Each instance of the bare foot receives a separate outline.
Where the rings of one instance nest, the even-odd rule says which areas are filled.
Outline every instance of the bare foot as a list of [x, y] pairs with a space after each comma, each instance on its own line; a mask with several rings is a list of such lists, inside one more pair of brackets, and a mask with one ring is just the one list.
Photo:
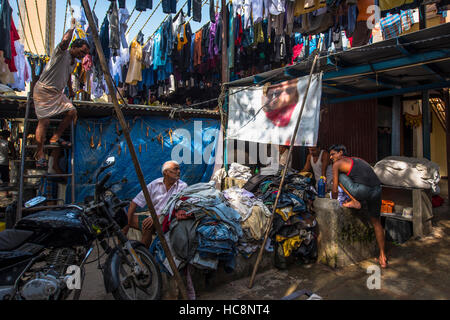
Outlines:
[[361, 209], [361, 205], [359, 201], [354, 200], [350, 200], [352, 201], [349, 201], [343, 204], [343, 207], [350, 208]]
[[380, 256], [380, 257], [375, 259], [379, 264], [382, 269], [387, 268], [388, 263], [387, 260], [386, 256]]

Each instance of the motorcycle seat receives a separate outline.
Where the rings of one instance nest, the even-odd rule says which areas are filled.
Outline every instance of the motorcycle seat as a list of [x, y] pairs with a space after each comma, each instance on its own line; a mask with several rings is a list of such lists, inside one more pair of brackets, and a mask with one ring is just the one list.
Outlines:
[[13, 229], [8, 229], [1, 232], [0, 233], [0, 251], [8, 251], [12, 250], [16, 248], [22, 244], [33, 235], [32, 231]]

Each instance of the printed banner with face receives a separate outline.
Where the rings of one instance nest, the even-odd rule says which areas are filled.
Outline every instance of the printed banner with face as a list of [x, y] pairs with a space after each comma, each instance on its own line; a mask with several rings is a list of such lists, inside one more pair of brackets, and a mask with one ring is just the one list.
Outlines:
[[[270, 86], [260, 87], [254, 87], [243, 90], [243, 88], [230, 88], [227, 139], [232, 139], [279, 145], [289, 145], [293, 134], [307, 87], [309, 75]], [[319, 126], [321, 96], [322, 92], [322, 73], [313, 75], [294, 146], [315, 146], [317, 142]]]

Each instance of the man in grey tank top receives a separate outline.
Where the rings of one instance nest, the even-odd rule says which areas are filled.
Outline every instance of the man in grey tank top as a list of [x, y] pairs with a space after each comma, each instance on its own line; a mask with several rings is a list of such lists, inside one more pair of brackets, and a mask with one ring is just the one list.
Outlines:
[[337, 199], [338, 195], [338, 184], [351, 199], [351, 200], [343, 204], [344, 207], [360, 209], [361, 205], [360, 201], [366, 201], [368, 205], [369, 217], [374, 229], [377, 242], [380, 251], [380, 255], [378, 259], [380, 265], [383, 269], [387, 267], [387, 260], [384, 249], [385, 243], [385, 239], [384, 230], [381, 224], [380, 218], [381, 204], [381, 183], [370, 165], [362, 159], [346, 156], [347, 152], [346, 147], [342, 145], [333, 145], [330, 149], [330, 158], [333, 163], [333, 178], [332, 195], [333, 199]]

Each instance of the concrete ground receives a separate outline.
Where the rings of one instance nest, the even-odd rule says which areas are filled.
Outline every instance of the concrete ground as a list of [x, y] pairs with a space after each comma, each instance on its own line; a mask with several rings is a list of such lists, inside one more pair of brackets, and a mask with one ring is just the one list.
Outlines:
[[[339, 269], [335, 269], [319, 264], [314, 264], [302, 266], [292, 265], [288, 270], [282, 271], [273, 269], [257, 275], [252, 289], [248, 289], [249, 278], [239, 279], [229, 283], [197, 293], [197, 300], [277, 300], [297, 290], [306, 289], [311, 291], [326, 299], [350, 300], [355, 299], [367, 300], [418, 299], [450, 299], [450, 233], [450, 211], [446, 181], [441, 182], [442, 192], [447, 197], [444, 206], [433, 209], [433, 233], [427, 237], [417, 240], [412, 239], [401, 245], [387, 243], [386, 247], [389, 260], [389, 268], [381, 270], [380, 289], [368, 289], [367, 284], [369, 275], [366, 268], [377, 263], [373, 259], [364, 261], [358, 264]], [[100, 271], [96, 269], [96, 263], [88, 266], [86, 279], [81, 299], [94, 300], [109, 300], [113, 299], [112, 295], [105, 292]]]

